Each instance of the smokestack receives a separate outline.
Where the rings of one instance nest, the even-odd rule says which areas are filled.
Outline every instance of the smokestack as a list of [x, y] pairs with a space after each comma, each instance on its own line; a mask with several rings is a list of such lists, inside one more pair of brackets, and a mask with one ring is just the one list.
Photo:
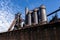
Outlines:
[[34, 24], [38, 24], [38, 14], [37, 13], [38, 9], [34, 9]]
[[26, 6], [25, 11], [26, 16], [28, 13], [28, 8]]
[[32, 11], [29, 11], [28, 14], [28, 25], [31, 25], [31, 15]]
[[25, 25], [29, 24], [28, 23], [28, 8], [26, 6], [25, 11]]
[[40, 13], [41, 21], [40, 19], [41, 24], [46, 24], [47, 22], [46, 10], [45, 6], [43, 5], [41, 5], [40, 8]]

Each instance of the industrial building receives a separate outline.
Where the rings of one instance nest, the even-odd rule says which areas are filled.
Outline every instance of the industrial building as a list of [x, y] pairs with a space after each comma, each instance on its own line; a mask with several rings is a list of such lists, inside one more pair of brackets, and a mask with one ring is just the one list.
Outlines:
[[[41, 6], [32, 10], [30, 10], [27, 8], [25, 8], [25, 20], [24, 20], [21, 18], [21, 14], [18, 13], [16, 14], [14, 19], [11, 25], [10, 26], [10, 27], [7, 32], [1, 33], [0, 34], [0, 40], [60, 40], [60, 20], [57, 16], [56, 14], [52, 19], [52, 20], [49, 21], [51, 22], [48, 22], [47, 17], [59, 11], [60, 11], [60, 9], [58, 9], [55, 11], [47, 15], [46, 12], [46, 7], [43, 5], [41, 5]], [[21, 27], [21, 22], [25, 22], [23, 25], [23, 27]], [[10, 31], [12, 27], [14, 27], [13, 31]]]

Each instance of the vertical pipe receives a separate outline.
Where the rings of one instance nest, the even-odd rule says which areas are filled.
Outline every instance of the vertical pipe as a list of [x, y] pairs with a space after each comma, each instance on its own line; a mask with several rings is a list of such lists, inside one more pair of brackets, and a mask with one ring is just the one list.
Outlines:
[[29, 24], [28, 23], [28, 8], [26, 6], [25, 11], [25, 25]]
[[29, 11], [28, 14], [28, 25], [31, 25], [31, 15], [32, 11]]
[[38, 24], [38, 14], [37, 13], [38, 9], [34, 9], [34, 24]]
[[47, 22], [46, 10], [45, 6], [43, 5], [41, 5], [40, 8], [40, 14], [41, 20], [40, 20], [42, 24], [46, 24]]

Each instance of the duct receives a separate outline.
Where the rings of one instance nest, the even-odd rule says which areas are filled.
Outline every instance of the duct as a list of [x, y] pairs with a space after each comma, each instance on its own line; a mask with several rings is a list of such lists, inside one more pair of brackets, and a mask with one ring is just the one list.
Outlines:
[[34, 9], [34, 24], [38, 24], [38, 14], [37, 13], [38, 9]]
[[41, 5], [40, 8], [40, 20], [41, 18], [40, 22], [43, 24], [46, 24], [47, 22], [46, 10], [45, 6], [43, 5]]

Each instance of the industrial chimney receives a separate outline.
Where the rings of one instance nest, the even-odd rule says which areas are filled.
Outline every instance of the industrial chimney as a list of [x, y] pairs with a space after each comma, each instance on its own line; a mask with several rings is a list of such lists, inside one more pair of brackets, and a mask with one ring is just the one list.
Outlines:
[[25, 11], [25, 25], [29, 24], [28, 23], [28, 8], [26, 6]]
[[25, 8], [25, 26], [27, 26], [31, 25], [31, 15], [32, 11], [29, 11], [28, 8]]
[[34, 9], [33, 14], [34, 12], [34, 24], [38, 24], [38, 14], [37, 13], [38, 9], [36, 9], [38, 8]]
[[43, 5], [41, 5], [40, 8], [40, 23], [42, 24], [46, 24], [47, 22], [46, 10], [45, 6]]

